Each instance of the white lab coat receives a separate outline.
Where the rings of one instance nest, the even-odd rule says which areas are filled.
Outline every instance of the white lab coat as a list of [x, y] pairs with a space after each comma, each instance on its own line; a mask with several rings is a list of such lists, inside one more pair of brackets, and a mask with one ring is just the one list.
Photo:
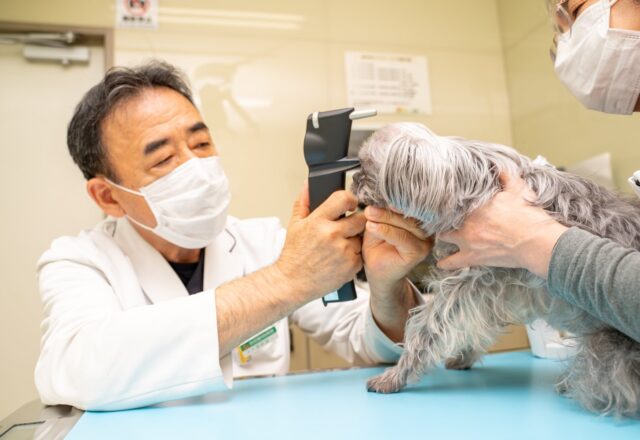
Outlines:
[[[287, 318], [276, 323], [277, 334], [251, 354], [251, 361], [243, 366], [233, 354], [220, 359], [215, 308], [215, 290], [219, 285], [267, 266], [276, 260], [282, 248], [286, 232], [275, 218], [240, 220], [230, 217], [224, 230], [205, 251], [204, 292], [190, 296], [181, 281], [163, 257], [139, 235], [127, 220], [108, 218], [91, 230], [84, 231], [78, 237], [63, 237], [54, 241], [38, 262], [40, 290], [44, 308], [41, 349], [35, 372], [35, 382], [43, 403], [72, 405], [82, 409], [113, 410], [137, 407], [216, 391], [224, 392], [231, 387], [233, 377], [286, 373], [289, 367], [290, 345]], [[396, 361], [403, 350], [387, 338], [374, 323], [368, 304], [368, 292], [359, 289], [359, 300], [323, 307], [321, 300], [313, 301], [292, 314], [290, 319], [324, 346], [350, 362], [365, 364]]]

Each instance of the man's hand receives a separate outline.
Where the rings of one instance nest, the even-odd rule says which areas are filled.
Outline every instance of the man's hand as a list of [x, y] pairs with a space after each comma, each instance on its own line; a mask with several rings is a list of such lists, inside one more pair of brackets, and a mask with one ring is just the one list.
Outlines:
[[356, 214], [340, 219], [342, 215], [355, 209], [357, 204], [355, 196], [347, 191], [336, 192], [313, 212], [309, 213], [308, 189], [305, 185], [294, 207], [293, 215], [287, 231], [287, 237], [279, 259], [273, 264], [247, 275], [224, 284], [216, 289], [216, 312], [218, 327], [220, 356], [227, 354], [250, 336], [290, 314], [305, 304], [337, 289], [349, 280], [353, 279], [362, 266], [360, 233], [364, 230], [365, 220], [364, 215]]
[[309, 214], [309, 203], [308, 188], [306, 184], [294, 206], [292, 218], [287, 231], [287, 237], [280, 257], [274, 266], [280, 270], [288, 281], [295, 284], [302, 297], [308, 301], [334, 291], [353, 278], [362, 267], [361, 248], [362, 243], [360, 235], [364, 231], [365, 219], [362, 214], [354, 214], [342, 219], [339, 217], [357, 208], [357, 198], [348, 191], [339, 191], [334, 193], [313, 212]]
[[553, 248], [558, 239], [567, 228], [556, 221], [541, 208], [530, 204], [537, 197], [520, 177], [511, 176], [505, 173], [499, 176], [504, 189], [494, 196], [492, 200], [472, 213], [466, 220], [461, 229], [438, 235], [440, 240], [452, 243], [460, 247], [458, 252], [438, 262], [438, 266], [443, 269], [456, 269], [469, 266], [482, 265], [502, 267], [524, 268], [546, 279], [549, 264]]
[[405, 323], [410, 309], [417, 305], [411, 287], [405, 277], [413, 268], [427, 257], [433, 245], [433, 239], [427, 236], [414, 219], [408, 219], [392, 211], [368, 206], [364, 212], [367, 221], [363, 242], [363, 257], [368, 280], [371, 291], [371, 307], [374, 318], [381, 329], [394, 341], [403, 340]]
[[381, 287], [392, 287], [400, 281], [419, 263], [424, 260], [431, 250], [433, 242], [418, 225], [417, 220], [406, 218], [390, 210], [386, 210], [370, 206], [365, 209], [365, 216], [367, 221], [363, 244], [363, 256], [369, 282]]

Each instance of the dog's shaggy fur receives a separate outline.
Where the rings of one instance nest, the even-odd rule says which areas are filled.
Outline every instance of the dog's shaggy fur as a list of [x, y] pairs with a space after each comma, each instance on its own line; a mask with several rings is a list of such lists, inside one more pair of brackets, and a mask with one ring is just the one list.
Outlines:
[[[413, 310], [406, 326], [404, 346], [405, 350], [397, 365], [368, 382], [368, 390], [386, 393], [399, 391], [410, 381], [416, 380], [429, 369], [444, 361], [448, 368], [467, 369], [479, 358], [507, 325], [532, 322], [535, 318], [544, 318], [552, 327], [574, 333], [578, 340], [578, 351], [556, 388], [593, 412], [631, 417], [640, 417], [640, 344], [577, 307], [550, 295], [545, 288], [545, 281], [523, 269], [492, 268], [483, 266], [450, 271], [431, 268], [425, 282], [428, 287], [427, 303]], [[542, 159], [531, 160], [506, 146], [436, 135], [420, 124], [398, 123], [379, 129], [364, 144], [360, 152], [362, 168], [354, 177], [353, 191], [362, 203], [382, 207], [392, 207], [407, 216], [418, 219], [426, 233], [437, 235], [433, 255], [437, 260], [455, 252], [457, 247], [437, 240], [438, 233], [459, 228], [470, 213], [490, 200], [500, 190], [499, 173], [504, 172], [521, 176], [538, 197], [534, 202], [565, 226], [577, 226], [596, 235], [609, 238], [626, 247], [640, 249], [640, 207], [637, 202], [622, 197], [586, 179], [557, 170]]]

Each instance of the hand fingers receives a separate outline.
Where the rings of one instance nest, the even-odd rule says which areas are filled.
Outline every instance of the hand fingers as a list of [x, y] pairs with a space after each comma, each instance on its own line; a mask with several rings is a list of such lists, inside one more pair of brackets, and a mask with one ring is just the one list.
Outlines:
[[347, 249], [350, 249], [353, 254], [353, 258], [355, 258], [354, 263], [356, 263], [354, 270], [354, 275], [361, 270], [364, 264], [362, 256], [362, 240], [358, 237], [353, 237], [348, 239]]
[[532, 190], [528, 187], [526, 183], [521, 176], [513, 175], [507, 172], [500, 173], [499, 178], [501, 184], [504, 192], [507, 192], [516, 195], [527, 193], [527, 195], [535, 195]]
[[519, 192], [523, 186], [524, 182], [520, 176], [515, 176], [510, 173], [506, 171], [502, 171], [499, 175], [499, 180], [502, 187], [503, 191], [515, 193]]
[[409, 253], [424, 254], [428, 253], [432, 245], [431, 241], [425, 240], [421, 240], [409, 232], [407, 230], [383, 223], [376, 223], [371, 221], [367, 221], [366, 229], [368, 233], [379, 239], [383, 240], [395, 247], [402, 253], [410, 254]]
[[515, 196], [520, 197], [529, 203], [534, 203], [537, 197], [534, 191], [530, 189], [524, 180], [519, 176], [515, 176], [510, 174], [506, 172], [502, 172], [499, 177], [501, 183], [503, 187], [503, 191], [511, 194]]
[[315, 217], [331, 220], [335, 220], [349, 211], [354, 211], [357, 207], [357, 198], [350, 192], [343, 190], [341, 191], [336, 191], [316, 209], [315, 209], [311, 215]]
[[437, 262], [437, 267], [444, 270], [453, 270], [460, 269], [465, 267], [469, 267], [469, 265], [466, 261], [465, 255], [461, 251], [451, 255]]
[[344, 237], [353, 237], [361, 234], [364, 230], [366, 222], [367, 221], [363, 213], [355, 213], [347, 217], [339, 220], [336, 222], [339, 224]]
[[450, 231], [437, 234], [438, 241], [439, 240], [448, 243], [454, 244], [460, 247], [460, 240], [459, 238], [460, 234], [459, 230], [452, 230]]
[[372, 206], [368, 206], [365, 210], [365, 215], [367, 219], [377, 223], [383, 223], [403, 229], [409, 232], [419, 239], [424, 240], [429, 236], [419, 227], [417, 219], [405, 218], [402, 214]]
[[347, 239], [348, 245], [348, 249], [349, 249], [355, 254], [361, 254], [362, 250], [362, 240], [358, 237], [352, 237]]
[[292, 217], [296, 219], [300, 219], [305, 218], [309, 215], [309, 200], [308, 181], [306, 180], [293, 206], [293, 210]]

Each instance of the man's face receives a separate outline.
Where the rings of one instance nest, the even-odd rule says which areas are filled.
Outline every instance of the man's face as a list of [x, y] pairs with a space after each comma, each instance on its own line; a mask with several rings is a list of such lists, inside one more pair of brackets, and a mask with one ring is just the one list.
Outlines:
[[[102, 124], [102, 140], [106, 150], [109, 163], [122, 186], [136, 190], [167, 174], [190, 159], [197, 157], [201, 158], [218, 155], [210, 134], [197, 109], [184, 97], [176, 91], [163, 87], [146, 89], [141, 94], [118, 105]], [[113, 187], [113, 197], [128, 215], [150, 227], [155, 227], [155, 219], [144, 199], [141, 197]]]

